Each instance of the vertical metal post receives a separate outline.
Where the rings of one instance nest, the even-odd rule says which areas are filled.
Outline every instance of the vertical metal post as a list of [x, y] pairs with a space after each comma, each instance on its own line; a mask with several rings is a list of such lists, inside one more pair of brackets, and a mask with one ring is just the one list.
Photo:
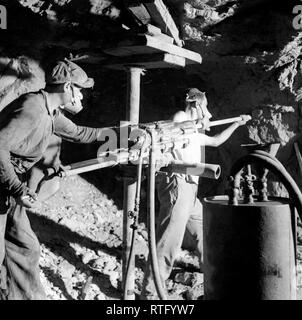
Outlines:
[[[129, 255], [130, 254], [131, 238], [131, 229], [130, 227], [131, 223], [131, 219], [129, 215], [130, 212], [134, 211], [135, 202], [136, 186], [136, 182], [131, 178], [125, 178], [124, 181], [123, 225], [123, 243], [125, 249], [123, 255], [123, 282], [125, 285], [125, 278]], [[133, 124], [139, 123], [140, 92], [140, 88], [141, 76], [144, 70], [138, 67], [128, 67], [127, 70], [127, 95], [126, 116], [126, 120]], [[135, 280], [135, 258], [134, 261], [130, 261], [129, 270], [130, 268], [128, 286], [126, 289], [124, 286], [124, 296], [125, 300], [134, 300], [135, 298], [134, 290]]]

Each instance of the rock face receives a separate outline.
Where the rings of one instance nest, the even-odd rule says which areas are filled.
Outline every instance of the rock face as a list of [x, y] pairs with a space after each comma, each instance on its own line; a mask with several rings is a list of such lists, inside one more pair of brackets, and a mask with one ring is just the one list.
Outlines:
[[[223, 172], [228, 172], [235, 158], [244, 153], [240, 145], [246, 143], [268, 143], [279, 142], [281, 146], [278, 155], [284, 163], [293, 162], [291, 149], [293, 140], [299, 139], [300, 127], [300, 106], [301, 74], [300, 67], [301, 33], [293, 28], [292, 22], [294, 2], [283, 4], [271, 1], [244, 1], [240, 3], [236, 1], [192, 1], [184, 1], [184, 10], [180, 16], [184, 38], [190, 48], [201, 53], [203, 57], [203, 62], [201, 66], [191, 68], [188, 73], [195, 77], [197, 86], [201, 87], [208, 93], [209, 107], [217, 118], [249, 113], [253, 118], [246, 128], [240, 128], [227, 143], [223, 145], [218, 153], [223, 157]], [[223, 192], [222, 185], [217, 189]], [[217, 155], [213, 154], [213, 158], [217, 160]]]
[[21, 57], [11, 59], [6, 57], [0, 59], [0, 70], [1, 74], [0, 83], [0, 111], [7, 105], [21, 95], [29, 92], [33, 92], [37, 91], [45, 86], [45, 77], [43, 69], [39, 65], [36, 61], [24, 56], [19, 56]]
[[256, 142], [261, 143], [274, 143], [279, 142], [282, 146], [289, 142], [291, 138], [294, 138], [297, 130], [297, 117], [295, 113], [295, 109], [290, 106], [268, 105], [258, 109], [253, 110], [252, 115], [253, 120], [251, 122], [248, 127], [249, 131], [249, 137]]

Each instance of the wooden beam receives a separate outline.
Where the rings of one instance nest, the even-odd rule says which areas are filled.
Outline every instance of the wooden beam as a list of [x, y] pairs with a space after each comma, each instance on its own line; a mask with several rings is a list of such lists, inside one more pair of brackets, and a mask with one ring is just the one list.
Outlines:
[[128, 11], [129, 9], [132, 13], [143, 25], [148, 24], [150, 23], [151, 19], [151, 17], [145, 6], [141, 4], [129, 4], [128, 7]]
[[[131, 36], [144, 35], [148, 35], [153, 36], [157, 39], [168, 43], [173, 44], [174, 40], [174, 39], [166, 34], [162, 33], [160, 28], [158, 28], [150, 24], [146, 24], [139, 27], [135, 33]], [[129, 41], [126, 38], [125, 42]]]
[[159, 54], [139, 55], [134, 55], [126, 57], [113, 57], [106, 60], [101, 63], [104, 67], [112, 69], [120, 70], [124, 70], [126, 65], [128, 67], [133, 66], [141, 67], [145, 69], [171, 68], [181, 68], [185, 67], [186, 63], [186, 58], [166, 53], [157, 53]]
[[175, 43], [182, 48], [183, 44], [179, 35], [179, 31], [174, 21], [167, 8], [163, 2], [162, 0], [143, 0], [141, 1], [147, 9], [152, 19], [159, 28], [161, 29], [163, 33], [165, 33], [174, 38]]
[[201, 55], [193, 51], [188, 50], [177, 46], [172, 44], [166, 43], [157, 39], [154, 37], [146, 35], [141, 35], [128, 40], [121, 45], [117, 47], [102, 50], [109, 55], [120, 56], [127, 56], [141, 54], [149, 54], [163, 52], [169, 53], [177, 56], [186, 58], [187, 60], [186, 64], [190, 64], [195, 63], [199, 64], [203, 61]]
[[145, 24], [147, 25], [140, 26], [139, 29], [139, 33], [143, 33], [149, 35], [153, 35], [151, 36], [162, 34], [161, 29], [151, 24]]
[[174, 40], [173, 38], [168, 36], [168, 35], [162, 33], [158, 35], [155, 35], [153, 36], [154, 38], [159, 40], [160, 41], [165, 42], [171, 44], [173, 44]]

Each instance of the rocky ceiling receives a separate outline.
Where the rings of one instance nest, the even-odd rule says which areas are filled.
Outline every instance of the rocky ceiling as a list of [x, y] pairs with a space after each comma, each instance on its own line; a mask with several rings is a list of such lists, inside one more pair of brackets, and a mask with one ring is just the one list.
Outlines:
[[[48, 46], [60, 47], [80, 51], [95, 51], [101, 54], [103, 48], [112, 46], [127, 35], [127, 31], [121, 27], [121, 20], [113, 21], [100, 14], [104, 2], [109, 0], [2, 0], [0, 2], [6, 6], [9, 14], [7, 32], [1, 31], [1, 43], [2, 49], [19, 48], [24, 54], [24, 50], [33, 51]], [[216, 27], [229, 20], [235, 21], [243, 15], [248, 15], [254, 10], [260, 10], [273, 1], [267, 0], [195, 0], [191, 1], [175, 0], [167, 0], [165, 2], [181, 32], [184, 40], [193, 41], [203, 41], [206, 45], [220, 37]]]

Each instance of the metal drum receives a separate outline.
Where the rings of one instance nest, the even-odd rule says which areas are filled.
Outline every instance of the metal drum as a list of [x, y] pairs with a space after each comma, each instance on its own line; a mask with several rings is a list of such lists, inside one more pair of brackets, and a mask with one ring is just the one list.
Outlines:
[[266, 202], [256, 202], [252, 204], [245, 204], [239, 201], [239, 205], [228, 205], [228, 196], [217, 196], [204, 199], [204, 284], [205, 288], [204, 299], [209, 300], [236, 299], [273, 300], [296, 300], [295, 249], [295, 215], [286, 198], [271, 198]]

